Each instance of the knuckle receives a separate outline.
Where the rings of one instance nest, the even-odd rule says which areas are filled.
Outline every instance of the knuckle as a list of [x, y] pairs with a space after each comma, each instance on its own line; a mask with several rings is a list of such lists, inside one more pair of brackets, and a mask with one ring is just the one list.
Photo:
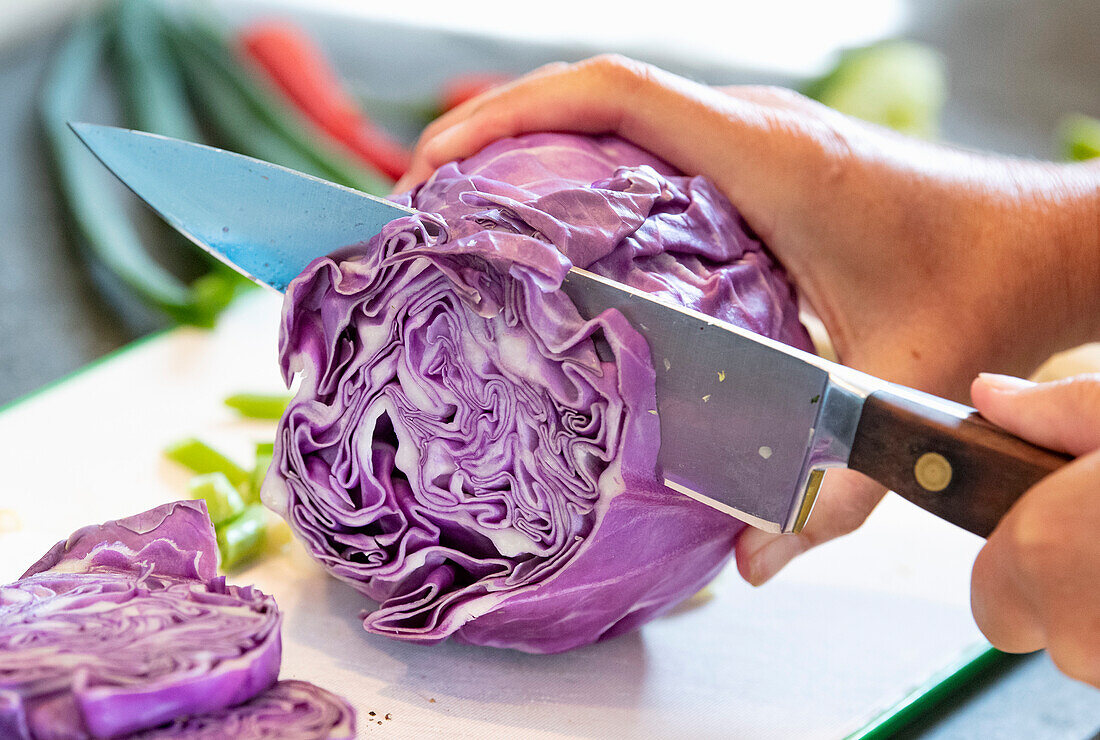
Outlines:
[[[1001, 523], [1005, 525], [1005, 536], [1002, 541], [1005, 548], [1005, 556], [1018, 575], [1031, 582], [1040, 582], [1051, 575], [1066, 572], [1067, 568], [1074, 567], [1072, 554], [1065, 546], [1060, 533], [1066, 528], [1060, 511], [1046, 506], [1023, 505], [1019, 507]], [[1043, 498], [1044, 483], [1040, 482], [1029, 491], [1033, 500]]]
[[1085, 413], [1100, 414], [1100, 373], [1091, 373], [1074, 376], [1058, 382], [1063, 385], [1064, 392], [1068, 395], [1067, 403], [1071, 406], [1079, 409]]
[[1077, 455], [1083, 455], [1100, 447], [1100, 373], [1089, 373], [1039, 384], [1020, 393], [1021, 410], [1019, 414], [1027, 423], [1045, 431], [1047, 445]]
[[[987, 543], [978, 553], [972, 566], [971, 579], [971, 601], [973, 607], [984, 606], [992, 601], [995, 594], [993, 585], [997, 571], [995, 548], [997, 543]], [[974, 615], [979, 627], [983, 626], [983, 622], [991, 610], [974, 608]]]
[[651, 65], [617, 53], [608, 53], [593, 57], [581, 63], [579, 67], [590, 71], [614, 83], [625, 84], [636, 84], [650, 80], [654, 75], [654, 69]]
[[835, 125], [831, 122], [826, 121], [812, 126], [815, 141], [826, 161], [834, 163], [833, 167], [827, 171], [832, 179], [837, 179], [844, 175], [843, 171], [849, 164], [857, 159], [856, 148], [849, 133], [842, 127]]
[[567, 71], [574, 66], [564, 61], [554, 61], [545, 64], [534, 70], [530, 75], [532, 77], [539, 77], [559, 74]]
[[792, 107], [810, 107], [816, 103], [792, 88], [775, 85], [762, 85], [757, 87], [762, 94], [769, 96], [778, 102], [786, 104]]

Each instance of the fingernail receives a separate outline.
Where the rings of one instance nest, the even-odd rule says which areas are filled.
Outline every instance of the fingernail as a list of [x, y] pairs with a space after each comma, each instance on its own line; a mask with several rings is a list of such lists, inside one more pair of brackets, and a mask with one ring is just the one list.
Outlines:
[[978, 379], [994, 390], [1004, 392], [1012, 392], [1032, 387], [1037, 383], [1026, 379], [1008, 375], [989, 373], [979, 373]]
[[785, 535], [776, 538], [749, 557], [749, 563], [747, 580], [754, 586], [760, 586], [769, 580], [794, 558], [803, 552], [805, 548], [802, 538], [796, 535]]

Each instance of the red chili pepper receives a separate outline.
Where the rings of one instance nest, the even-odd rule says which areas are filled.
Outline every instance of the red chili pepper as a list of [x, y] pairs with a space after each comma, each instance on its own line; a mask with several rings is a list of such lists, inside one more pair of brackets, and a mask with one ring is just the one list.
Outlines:
[[333, 138], [342, 143], [364, 161], [393, 179], [399, 179], [410, 165], [410, 152], [370, 120], [341, 85], [340, 79], [322, 52], [303, 31], [292, 25], [281, 22], [263, 22], [243, 29], [238, 38], [245, 53], [297, 107], [308, 118]]
[[511, 78], [503, 74], [486, 72], [461, 75], [446, 82], [441, 90], [439, 104], [442, 113], [448, 111], [486, 91], [511, 80]]

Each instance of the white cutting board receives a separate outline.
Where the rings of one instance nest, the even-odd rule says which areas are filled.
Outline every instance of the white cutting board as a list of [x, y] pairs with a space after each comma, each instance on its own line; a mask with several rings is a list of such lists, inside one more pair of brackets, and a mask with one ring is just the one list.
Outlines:
[[[348, 697], [359, 711], [362, 737], [533, 738], [596, 737], [834, 738], [844, 736], [982, 639], [967, 609], [969, 570], [981, 541], [890, 495], [860, 531], [800, 558], [770, 584], [756, 590], [743, 583], [732, 566], [693, 602], [629, 635], [562, 655], [540, 656], [463, 645], [413, 646], [364, 633], [356, 617], [363, 600], [349, 587], [325, 576], [298, 546], [231, 577], [274, 594], [285, 612], [283, 676], [310, 680]], [[53, 543], [83, 525], [124, 516], [185, 495], [186, 474], [161, 458], [161, 449], [184, 436], [199, 436], [249, 464], [254, 441], [272, 438], [273, 424], [240, 422], [221, 402], [234, 391], [281, 391], [275, 353], [280, 297], [258, 293], [237, 304], [213, 332], [181, 328], [139, 343], [0, 413], [3, 485], [0, 489], [0, 580], [12, 581]]]

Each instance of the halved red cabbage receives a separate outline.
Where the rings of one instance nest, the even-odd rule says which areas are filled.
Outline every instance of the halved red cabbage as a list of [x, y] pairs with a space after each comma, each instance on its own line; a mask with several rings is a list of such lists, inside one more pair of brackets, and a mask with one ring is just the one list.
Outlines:
[[19, 580], [0, 588], [0, 733], [5, 737], [36, 739], [112, 737], [166, 723], [182, 715], [216, 711], [251, 699], [275, 682], [281, 661], [280, 613], [272, 599], [252, 587], [233, 587], [215, 575], [217, 551], [212, 527], [203, 503], [187, 501], [164, 505], [132, 517], [82, 529], [55, 546]]
[[741, 524], [663, 486], [656, 470], [659, 429], [654, 397], [654, 372], [645, 340], [615, 311], [585, 322], [558, 287], [574, 264], [807, 350], [811, 346], [785, 275], [727, 200], [705, 178], [679, 176], [670, 166], [618, 138], [537, 133], [496, 143], [465, 161], [445, 165], [417, 190], [396, 199], [427, 214], [394, 221], [367, 243], [314, 262], [289, 286], [279, 344], [285, 378], [301, 373], [301, 387], [282, 420], [263, 494], [327, 570], [379, 604], [363, 617], [366, 631], [426, 644], [446, 638], [537, 652], [557, 652], [622, 633], [666, 610], [713, 578], [731, 554]]
[[285, 680], [278, 682], [245, 704], [207, 714], [182, 718], [170, 725], [129, 736], [128, 740], [239, 740], [355, 740], [355, 712], [345, 700], [310, 683], [294, 680]]

